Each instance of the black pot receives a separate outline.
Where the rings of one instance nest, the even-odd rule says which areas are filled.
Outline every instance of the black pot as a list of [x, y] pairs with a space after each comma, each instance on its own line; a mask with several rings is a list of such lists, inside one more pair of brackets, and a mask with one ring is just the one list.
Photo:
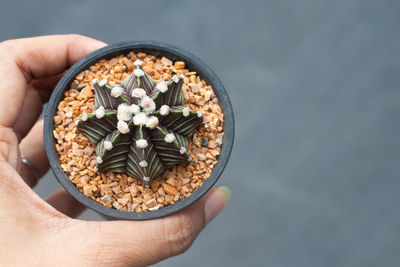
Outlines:
[[[137, 41], [132, 42], [124, 42], [108, 46], [95, 51], [85, 57], [71, 67], [58, 83], [52, 95], [44, 114], [44, 136], [45, 146], [50, 165], [56, 178], [72, 196], [84, 205], [93, 210], [108, 217], [116, 219], [139, 220], [146, 220], [165, 216], [179, 211], [190, 205], [203, 196], [216, 182], [222, 173], [229, 159], [233, 144], [234, 136], [234, 117], [231, 104], [227, 93], [223, 85], [217, 76], [208, 66], [195, 56], [174, 46], [152, 41]], [[210, 176], [203, 184], [203, 185], [190, 195], [174, 204], [155, 211], [141, 212], [126, 212], [106, 207], [85, 196], [77, 188], [69, 179], [61, 168], [59, 160], [59, 156], [55, 148], [55, 140], [53, 136], [53, 131], [54, 127], [53, 118], [57, 111], [58, 103], [63, 99], [65, 90], [68, 90], [76, 75], [102, 59], [108, 59], [123, 54], [127, 54], [132, 51], [137, 52], [141, 51], [159, 57], [165, 56], [174, 61], [179, 60], [185, 62], [187, 67], [190, 71], [196, 71], [199, 76], [212, 86], [224, 114], [224, 137], [220, 155], [217, 164], [214, 168]]]

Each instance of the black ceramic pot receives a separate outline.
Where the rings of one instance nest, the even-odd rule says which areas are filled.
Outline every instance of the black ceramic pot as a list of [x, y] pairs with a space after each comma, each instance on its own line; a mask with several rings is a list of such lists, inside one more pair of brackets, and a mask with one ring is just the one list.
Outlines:
[[[233, 144], [234, 136], [234, 118], [231, 103], [223, 85], [215, 73], [204, 63], [200, 59], [193, 55], [176, 47], [157, 42], [149, 41], [134, 41], [115, 44], [100, 49], [88, 55], [72, 66], [59, 82], [55, 88], [45, 112], [44, 121], [44, 136], [45, 146], [50, 165], [55, 176], [67, 191], [75, 198], [84, 205], [93, 210], [110, 218], [132, 220], [146, 220], [165, 216], [179, 211], [190, 205], [203, 196], [216, 182], [222, 173], [229, 159]], [[55, 148], [55, 140], [53, 136], [53, 132], [54, 126], [53, 117], [57, 111], [58, 103], [63, 99], [65, 90], [68, 90], [76, 75], [102, 59], [108, 59], [123, 54], [127, 54], [132, 51], [137, 52], [143, 52], [160, 57], [165, 56], [174, 61], [184, 61], [187, 68], [191, 71], [196, 71], [199, 76], [212, 86], [224, 114], [224, 137], [220, 155], [217, 164], [214, 168], [210, 176], [203, 184], [203, 185], [190, 195], [174, 204], [155, 211], [141, 212], [126, 212], [106, 207], [85, 196], [77, 188], [69, 179], [61, 168], [58, 154]]]

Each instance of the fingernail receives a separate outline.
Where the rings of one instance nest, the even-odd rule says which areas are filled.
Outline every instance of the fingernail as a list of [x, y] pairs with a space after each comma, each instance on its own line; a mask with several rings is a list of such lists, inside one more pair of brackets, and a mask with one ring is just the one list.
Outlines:
[[225, 186], [222, 186], [215, 190], [212, 194], [207, 200], [205, 204], [205, 218], [206, 224], [207, 224], [219, 214], [229, 200], [231, 195], [231, 192], [229, 188]]

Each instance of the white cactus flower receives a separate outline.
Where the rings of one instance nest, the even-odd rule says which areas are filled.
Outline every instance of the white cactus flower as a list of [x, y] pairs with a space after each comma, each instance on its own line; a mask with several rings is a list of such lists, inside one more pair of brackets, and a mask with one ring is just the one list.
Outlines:
[[136, 116], [133, 117], [133, 121], [134, 125], [140, 126], [145, 125], [146, 125], [147, 121], [148, 121], [148, 117], [146, 113], [142, 112], [140, 112], [134, 115]]
[[161, 106], [160, 110], [160, 114], [163, 116], [167, 116], [168, 115], [170, 111], [170, 107], [168, 105], [165, 105]]
[[164, 136], [164, 141], [168, 143], [172, 143], [176, 141], [176, 138], [174, 134], [170, 133], [168, 134], [166, 134], [165, 138]]
[[136, 68], [138, 69], [136, 69], [133, 71], [135, 76], [140, 77], [145, 75], [143, 74], [145, 74], [143, 70]]
[[141, 98], [145, 96], [146, 96], [146, 91], [144, 89], [140, 88], [134, 88], [136, 89], [132, 90], [132, 97]]
[[95, 85], [99, 83], [99, 80], [96, 78], [92, 80], [92, 85]]
[[131, 109], [129, 105], [125, 103], [123, 103], [119, 105], [117, 111], [117, 116], [118, 120], [128, 121], [132, 119], [132, 114]]
[[104, 117], [105, 113], [105, 108], [102, 106], [100, 106], [97, 110], [96, 108], [95, 114], [97, 119], [100, 119]]
[[156, 90], [157, 89], [162, 93], [164, 93], [168, 91], [168, 87], [166, 82], [164, 81], [159, 82], [156, 86]]
[[172, 77], [172, 80], [176, 83], [180, 82], [179, 81], [179, 77], [175, 75]]
[[105, 79], [103, 79], [97, 84], [101, 87], [105, 86], [105, 85], [107, 82], [107, 80]]
[[119, 120], [117, 124], [117, 127], [118, 131], [122, 133], [123, 134], [127, 134], [129, 132], [129, 128], [127, 123], [125, 121], [121, 120]]
[[132, 114], [136, 114], [140, 112], [140, 107], [138, 105], [134, 104], [132, 104], [131, 106], [130, 104], [130, 109]]
[[116, 98], [118, 98], [122, 94], [124, 89], [123, 88], [119, 86], [114, 86], [116, 87], [113, 87], [111, 91], [111, 95]]
[[136, 61], [135, 59], [134, 65], [137, 66], [141, 66], [143, 63], [141, 60], [137, 59]]
[[112, 143], [109, 141], [104, 141], [104, 148], [107, 150], [111, 150], [113, 147]]
[[190, 109], [186, 107], [182, 109], [182, 113], [184, 117], [188, 117], [190, 114]]
[[149, 116], [148, 122], [147, 120], [146, 127], [147, 127], [151, 129], [153, 129], [158, 125], [159, 121], [157, 117], [153, 116], [151, 116], [150, 118]]
[[147, 140], [143, 139], [138, 139], [140, 140], [136, 140], [136, 145], [137, 147], [142, 149], [147, 148], [148, 144]]
[[149, 97], [145, 96], [145, 98], [144, 96], [140, 102], [140, 105], [146, 113], [147, 112], [153, 112], [155, 110], [156, 106], [155, 102]]
[[148, 165], [147, 161], [143, 160], [139, 162], [139, 166], [143, 168], [147, 167]]
[[89, 116], [85, 113], [83, 113], [82, 117], [82, 121], [87, 121], [88, 117]]

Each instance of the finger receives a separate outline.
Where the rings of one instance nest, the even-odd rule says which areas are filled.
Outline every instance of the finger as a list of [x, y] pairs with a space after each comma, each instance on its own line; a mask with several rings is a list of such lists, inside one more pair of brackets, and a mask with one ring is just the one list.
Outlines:
[[46, 103], [49, 99], [52, 92], [54, 88], [57, 84], [58, 82], [66, 72], [67, 71], [65, 71], [61, 73], [56, 75], [42, 78], [31, 81], [30, 86], [39, 92], [39, 93], [42, 103]]
[[35, 174], [31, 167], [25, 164], [21, 164], [21, 169], [20, 173], [26, 183], [32, 187], [37, 184], [39, 178], [43, 176], [47, 172], [49, 168], [49, 163], [46, 154], [44, 146], [43, 135], [43, 120], [40, 120], [33, 126], [31, 130], [25, 138], [21, 141], [20, 146], [21, 155], [22, 155], [26, 158], [34, 165], [38, 172], [38, 178]]
[[48, 97], [58, 81], [62, 75], [57, 75], [32, 81], [28, 86], [25, 97], [22, 109], [15, 124], [14, 129], [19, 141], [26, 136], [26, 135], [38, 119], [43, 109], [43, 104], [48, 101]]
[[[159, 219], [139, 222], [122, 221], [106, 222], [90, 222], [86, 227], [91, 228], [84, 231], [89, 234], [88, 240], [93, 241], [93, 247], [97, 247], [100, 251], [108, 251], [106, 258], [104, 258], [105, 264], [115, 262], [118, 260], [118, 264], [125, 266], [135, 263], [139, 266], [146, 266], [157, 262], [163, 259], [177, 255], [187, 250], [200, 232], [223, 208], [229, 199], [230, 193], [229, 189], [225, 188], [213, 189], [195, 204], [174, 215]], [[107, 244], [106, 247], [97, 244]]]
[[56, 209], [60, 212], [72, 218], [76, 218], [78, 216], [85, 210], [85, 206], [83, 205], [75, 199], [68, 193], [63, 189], [54, 193], [46, 199], [47, 202]]
[[41, 113], [43, 108], [43, 104], [40, 98], [39, 92], [31, 87], [26, 91], [26, 94], [22, 108], [14, 127], [14, 131], [16, 134], [19, 141], [28, 133], [37, 120]]
[[60, 35], [58, 36], [48, 36], [6, 41], [0, 44], [0, 79], [2, 82], [0, 86], [0, 93], [2, 96], [0, 99], [0, 126], [7, 127], [13, 127], [17, 119], [24, 102], [27, 86], [33, 79], [38, 79], [58, 74], [62, 72], [88, 53], [105, 45], [104, 43], [90, 38], [78, 35]]

